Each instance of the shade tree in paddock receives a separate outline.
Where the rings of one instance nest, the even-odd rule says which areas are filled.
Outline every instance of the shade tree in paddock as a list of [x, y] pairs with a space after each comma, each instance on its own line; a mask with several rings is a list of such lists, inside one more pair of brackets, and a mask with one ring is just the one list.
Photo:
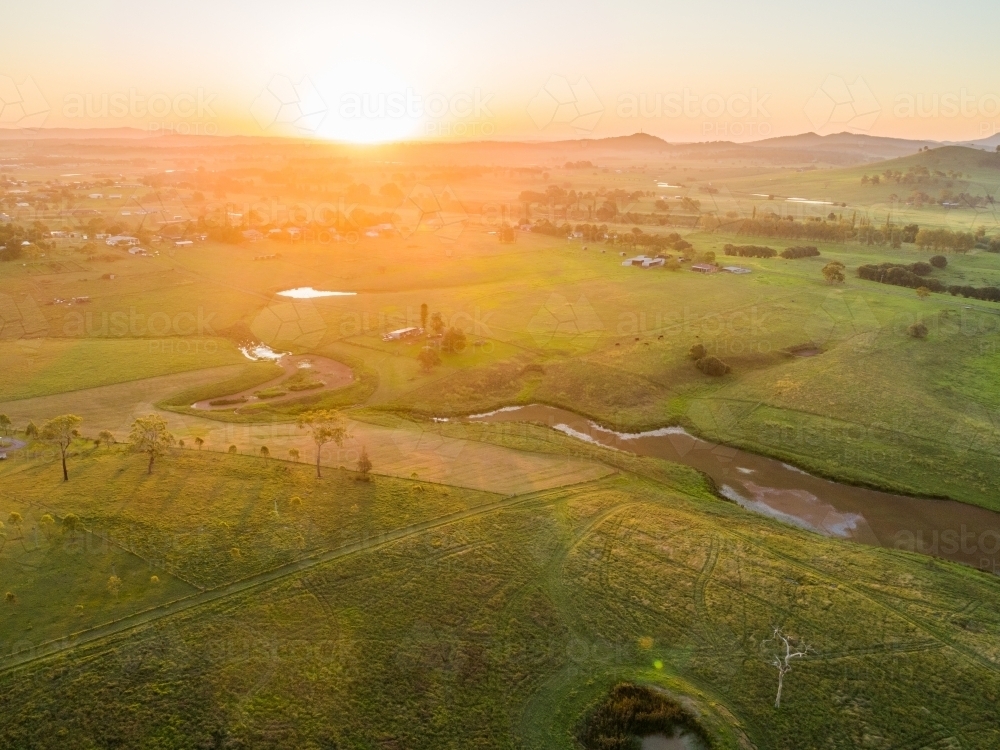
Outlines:
[[317, 478], [321, 478], [321, 456], [323, 446], [331, 442], [335, 443], [339, 448], [348, 434], [345, 421], [341, 414], [334, 410], [316, 410], [302, 414], [297, 421], [297, 426], [301, 429], [308, 430], [316, 447], [316, 470]]
[[145, 417], [139, 417], [134, 421], [127, 441], [131, 451], [144, 454], [148, 457], [147, 474], [152, 474], [155, 458], [165, 454], [175, 442], [174, 436], [168, 432], [166, 421], [157, 415], [152, 414]]
[[54, 418], [46, 422], [41, 429], [40, 438], [57, 446], [60, 452], [61, 462], [64, 481], [68, 481], [67, 455], [69, 448], [73, 441], [79, 434], [79, 427], [83, 420], [78, 415], [66, 414]]

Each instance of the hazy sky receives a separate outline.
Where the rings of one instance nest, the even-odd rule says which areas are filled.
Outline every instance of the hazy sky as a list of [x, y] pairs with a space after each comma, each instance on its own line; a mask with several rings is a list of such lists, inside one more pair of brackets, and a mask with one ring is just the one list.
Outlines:
[[141, 0], [34, 0], [28, 3], [5, 2], [0, 30], [0, 125], [119, 126], [228, 134], [308, 134], [352, 140], [382, 140], [395, 137], [530, 138], [604, 137], [643, 130], [671, 140], [747, 140], [812, 130], [824, 133], [846, 130], [904, 137], [968, 140], [1000, 133], [1000, 70], [996, 62], [996, 32], [1000, 27], [1000, 3], [995, 0], [815, 3], [789, 2], [473, 2], [456, 0], [333, 2], [314, 0], [174, 0], [166, 3]]

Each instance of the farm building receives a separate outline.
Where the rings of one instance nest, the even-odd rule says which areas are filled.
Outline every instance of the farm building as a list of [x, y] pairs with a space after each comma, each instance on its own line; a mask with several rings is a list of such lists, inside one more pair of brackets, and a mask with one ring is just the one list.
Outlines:
[[707, 274], [715, 273], [718, 269], [716, 266], [708, 264], [694, 264], [690, 267], [692, 271], [700, 273]]
[[382, 341], [390, 342], [401, 341], [410, 338], [418, 336], [423, 333], [423, 329], [418, 327], [407, 327], [388, 332], [382, 336]]
[[118, 246], [122, 245], [127, 246], [134, 246], [139, 244], [139, 240], [138, 238], [126, 235], [116, 235], [108, 237], [105, 241], [108, 246]]
[[723, 270], [730, 273], [737, 274], [747, 274], [751, 273], [751, 269], [743, 267], [737, 266], [727, 266], [722, 269]]
[[622, 266], [632, 266], [644, 268], [650, 268], [663, 266], [665, 262], [665, 258], [651, 258], [644, 255], [640, 255], [622, 262]]

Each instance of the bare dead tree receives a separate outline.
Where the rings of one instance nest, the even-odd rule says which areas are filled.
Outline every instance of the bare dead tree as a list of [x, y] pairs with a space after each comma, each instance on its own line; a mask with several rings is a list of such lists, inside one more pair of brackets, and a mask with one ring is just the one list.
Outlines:
[[775, 704], [775, 708], [780, 708], [784, 677], [791, 669], [791, 662], [798, 658], [805, 658], [812, 648], [798, 639], [783, 633], [780, 627], [775, 627], [772, 636], [764, 641], [761, 646], [765, 647], [772, 642], [777, 646], [776, 651], [770, 655], [770, 663], [778, 669], [778, 686]]

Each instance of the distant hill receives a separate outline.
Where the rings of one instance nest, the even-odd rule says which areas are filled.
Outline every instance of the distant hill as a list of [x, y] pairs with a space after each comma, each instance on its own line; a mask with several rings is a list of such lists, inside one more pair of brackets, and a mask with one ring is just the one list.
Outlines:
[[155, 137], [160, 134], [142, 129], [130, 127], [118, 127], [114, 128], [45, 128], [23, 129], [8, 129], [0, 128], [0, 140], [106, 140], [137, 139]]
[[850, 156], [860, 161], [873, 161], [900, 157], [915, 153], [925, 147], [933, 147], [941, 145], [934, 141], [883, 137], [845, 132], [827, 135], [820, 135], [812, 132], [797, 135], [771, 138], [746, 144], [756, 149], [778, 149], [813, 152], [818, 158], [823, 155]]

